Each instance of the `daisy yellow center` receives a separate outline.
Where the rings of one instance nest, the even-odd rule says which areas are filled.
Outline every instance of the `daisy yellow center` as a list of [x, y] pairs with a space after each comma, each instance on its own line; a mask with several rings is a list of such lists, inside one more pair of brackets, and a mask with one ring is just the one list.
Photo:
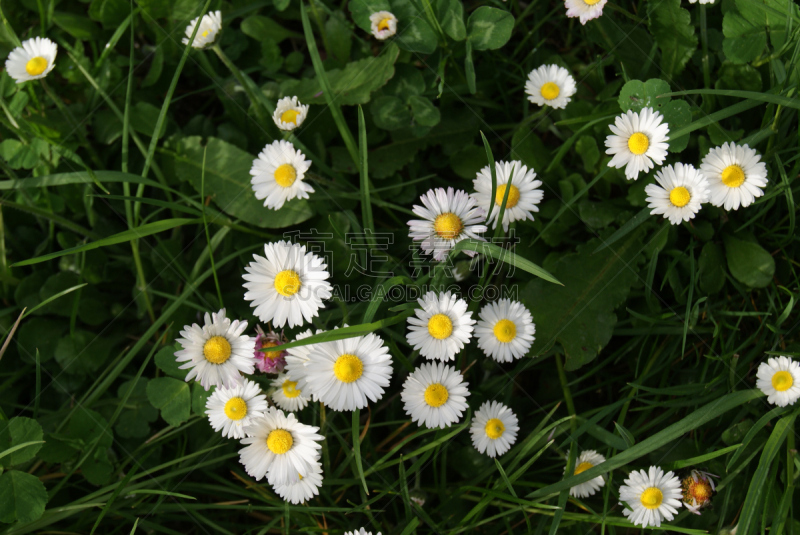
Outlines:
[[434, 222], [434, 228], [439, 237], [446, 239], [454, 239], [460, 235], [463, 229], [463, 222], [458, 216], [449, 212], [437, 216]]
[[689, 203], [691, 199], [691, 196], [687, 188], [680, 186], [679, 187], [673, 188], [670, 192], [669, 199], [672, 204], [677, 207], [683, 207]]
[[[507, 208], [512, 208], [518, 204], [520, 198], [520, 194], [519, 189], [515, 186], [511, 184], [506, 205]], [[507, 187], [508, 186], [504, 184], [497, 187], [497, 192], [495, 197], [495, 201], [498, 206], [501, 206], [504, 198]]]
[[293, 438], [290, 432], [282, 429], [276, 429], [271, 431], [266, 440], [268, 449], [272, 452], [279, 455], [283, 454], [290, 450], [293, 444]]
[[[262, 353], [263, 357], [269, 359], [274, 360], [279, 358], [281, 354], [280, 350], [276, 351], [263, 351]], [[263, 342], [261, 349], [266, 349], [276, 347], [279, 345], [273, 341]]]
[[219, 336], [214, 336], [204, 343], [203, 354], [207, 361], [213, 364], [223, 364], [231, 357], [231, 346], [229, 342], [225, 337]]
[[698, 504], [704, 503], [710, 499], [713, 491], [710, 485], [706, 480], [702, 479], [695, 481], [692, 478], [688, 491], [690, 496], [696, 500]]
[[302, 284], [298, 274], [293, 270], [285, 270], [280, 272], [276, 275], [274, 285], [277, 292], [286, 297], [291, 297], [299, 291]]
[[592, 6], [598, 3], [601, 0], [584, 0], [584, 3], [590, 6]]
[[387, 17], [380, 20], [377, 27], [378, 31], [381, 31], [390, 29], [390, 23], [391, 19]]
[[38, 56], [29, 60], [26, 64], [26, 71], [29, 75], [33, 76], [37, 76], [43, 73], [46, 69], [48, 65], [48, 61], [44, 57]]
[[544, 99], [549, 100], [553, 100], [559, 96], [560, 92], [558, 85], [553, 82], [546, 82], [541, 88], [541, 94]]
[[490, 439], [495, 440], [502, 436], [505, 430], [505, 427], [501, 420], [496, 418], [492, 418], [486, 423], [485, 430], [486, 434]]
[[424, 400], [429, 406], [437, 408], [445, 404], [449, 397], [448, 389], [440, 383], [433, 383], [427, 387], [424, 393]]
[[644, 134], [640, 132], [636, 132], [629, 137], [628, 144], [629, 150], [636, 155], [641, 155], [645, 153], [648, 149], [650, 144], [649, 138]]
[[282, 388], [284, 395], [288, 398], [294, 398], [300, 395], [301, 391], [296, 388], [297, 382], [288, 380], [283, 382]]
[[363, 373], [363, 363], [361, 359], [355, 355], [351, 354], [343, 354], [335, 362], [333, 370], [336, 378], [345, 383], [352, 383], [361, 377]]
[[294, 109], [288, 109], [282, 113], [280, 118], [282, 122], [288, 123], [292, 123], [297, 124], [297, 118], [300, 114], [300, 112]]
[[787, 371], [779, 371], [773, 375], [772, 380], [772, 385], [774, 389], [780, 392], [786, 391], [793, 386], [793, 378], [791, 374]]
[[434, 338], [441, 340], [448, 337], [452, 334], [453, 328], [451, 319], [447, 315], [439, 313], [432, 316], [428, 322], [428, 333]]
[[291, 186], [295, 181], [297, 174], [295, 168], [290, 164], [286, 163], [279, 166], [275, 171], [274, 176], [276, 183], [280, 186], [285, 188]]
[[641, 494], [640, 499], [642, 506], [648, 509], [657, 509], [662, 504], [663, 498], [663, 493], [659, 488], [655, 487], [648, 488]]
[[745, 175], [743, 169], [737, 165], [730, 165], [723, 170], [721, 174], [721, 179], [724, 185], [731, 188], [738, 188], [745, 182]]
[[494, 334], [499, 341], [503, 343], [507, 343], [513, 340], [516, 335], [516, 327], [514, 323], [507, 319], [502, 319], [496, 323], [493, 330]]
[[206, 30], [201, 33], [201, 37], [206, 38], [210, 34], [210, 30]]
[[239, 397], [233, 397], [227, 401], [224, 407], [224, 411], [227, 417], [232, 420], [242, 420], [247, 414], [247, 405], [243, 398]]
[[593, 467], [592, 463], [586, 462], [581, 462], [576, 468], [573, 475], [577, 475]]

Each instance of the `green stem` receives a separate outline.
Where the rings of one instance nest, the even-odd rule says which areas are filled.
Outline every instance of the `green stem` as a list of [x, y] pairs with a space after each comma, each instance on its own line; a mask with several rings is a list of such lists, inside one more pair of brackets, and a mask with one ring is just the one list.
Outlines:
[[208, 246], [209, 258], [219, 300], [220, 308], [224, 308], [224, 305], [217, 273], [215, 267], [213, 251], [206, 218], [205, 209], [204, 181], [205, 177], [205, 167], [207, 147], [204, 148], [201, 176], [201, 204], [203, 224]]
[[228, 58], [216, 43], [210, 48], [215, 52], [222, 62], [234, 76], [244, 89], [254, 108], [258, 119], [263, 124], [268, 124], [272, 120], [268, 113], [265, 113], [261, 100], [257, 96], [256, 91], [260, 91], [256, 86], [254, 89], [254, 82], [237, 68], [233, 62]]
[[710, 60], [708, 52], [707, 33], [706, 6], [705, 4], [700, 4], [700, 20], [701, 34], [702, 56], [702, 60], [704, 80], [704, 85], [706, 88], [710, 88]]
[[573, 418], [570, 419], [571, 430], [575, 431], [577, 423], [575, 417], [576, 413], [574, 404], [567, 380], [561, 355], [556, 353], [556, 361], [558, 374], [568, 411]]

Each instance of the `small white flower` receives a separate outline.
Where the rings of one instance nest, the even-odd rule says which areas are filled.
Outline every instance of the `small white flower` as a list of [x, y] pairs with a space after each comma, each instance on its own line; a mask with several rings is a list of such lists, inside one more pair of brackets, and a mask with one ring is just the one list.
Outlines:
[[[287, 349], [285, 359], [286, 363], [285, 372], [290, 380], [297, 382], [296, 388], [302, 391], [304, 396], [312, 399], [318, 401], [317, 397], [312, 392], [306, 381], [306, 366], [309, 361], [309, 354], [314, 344], [305, 345]], [[319, 329], [313, 334], [311, 328], [307, 330], [296, 335], [295, 341], [304, 339], [314, 334], [318, 334], [324, 332]]]
[[652, 214], [661, 214], [674, 225], [678, 225], [683, 221], [688, 221], [695, 217], [701, 208], [703, 203], [708, 202], [709, 191], [708, 182], [703, 174], [692, 166], [688, 164], [677, 163], [673, 166], [668, 164], [656, 172], [655, 178], [659, 185], [650, 184], [645, 187], [646, 199]]
[[385, 11], [381, 11], [372, 14], [370, 17], [371, 27], [371, 31], [374, 37], [379, 40], [384, 40], [396, 34], [397, 28], [397, 18], [391, 12]]
[[565, 0], [565, 5], [567, 8], [567, 17], [572, 18], [579, 17], [582, 25], [584, 25], [590, 20], [600, 17], [607, 0]]
[[661, 468], [655, 466], [651, 466], [648, 473], [643, 470], [631, 472], [629, 477], [620, 488], [620, 500], [627, 503], [627, 507], [621, 512], [635, 525], [640, 525], [644, 528], [651, 526], [660, 527], [662, 519], [671, 521], [681, 505], [682, 494], [680, 481], [671, 471], [665, 474]]
[[295, 129], [301, 125], [308, 114], [309, 106], [301, 104], [296, 96], [286, 96], [278, 101], [276, 105], [276, 109], [272, 116], [275, 123], [281, 130], [290, 131]]
[[[372, 532], [367, 531], [362, 527], [358, 529], [357, 530], [345, 532], [344, 535], [373, 535]], [[375, 535], [381, 535], [381, 532], [379, 532]]]
[[408, 376], [404, 384], [401, 394], [401, 398], [404, 403], [404, 409], [413, 421], [430, 428], [446, 428], [459, 421], [463, 413], [468, 407], [466, 399], [470, 394], [461, 374], [453, 368], [442, 363], [424, 363]]
[[217, 387], [206, 402], [206, 413], [212, 428], [216, 431], [222, 430], [222, 437], [240, 439], [245, 437], [244, 429], [256, 418], [263, 416], [268, 407], [266, 396], [261, 393], [261, 389], [255, 382], [245, 379], [242, 383], [231, 388]]
[[530, 348], [534, 340], [535, 328], [531, 314], [522, 303], [503, 298], [495, 302], [486, 304], [479, 314], [479, 320], [475, 329], [475, 334], [478, 339], [478, 346], [489, 356], [499, 362], [511, 362], [524, 356]]
[[794, 404], [800, 396], [800, 364], [786, 356], [780, 356], [776, 358], [769, 358], [767, 362], [762, 362], [759, 366], [757, 373], [757, 387], [768, 396], [767, 401], [781, 407]]
[[291, 327], [299, 326], [317, 316], [323, 300], [331, 297], [332, 287], [327, 281], [329, 275], [324, 259], [312, 253], [306, 253], [306, 247], [286, 241], [265, 244], [265, 257], [253, 255], [254, 260], [245, 269], [247, 273], [243, 275], [246, 291], [244, 299], [251, 302], [251, 306], [255, 308], [254, 313], [264, 323], [272, 321], [274, 326], [279, 328], [287, 324]]
[[284, 140], [277, 140], [266, 146], [254, 161], [250, 171], [251, 177], [251, 186], [257, 199], [264, 200], [264, 206], [276, 210], [282, 208], [285, 202], [294, 198], [309, 199], [309, 193], [314, 193], [314, 188], [303, 180], [312, 162], [306, 159], [301, 151], [294, 148], [293, 144]]
[[276, 405], [282, 410], [290, 412], [295, 412], [301, 410], [307, 406], [309, 399], [298, 387], [298, 382], [290, 379], [286, 373], [281, 373], [271, 382], [271, 386], [276, 389], [271, 396]]
[[[222, 27], [222, 19], [220, 11], [214, 11], [203, 16], [198, 30], [192, 45], [193, 48], [201, 49], [213, 43]], [[185, 30], [186, 37], [182, 38], [182, 42], [185, 46], [189, 41], [200, 18], [199, 17], [192, 20]]]
[[471, 194], [480, 208], [487, 214], [491, 211], [489, 219], [493, 229], [497, 227], [499, 214], [509, 181], [511, 182], [503, 218], [503, 229], [508, 232], [510, 222], [525, 220], [534, 221], [533, 212], [539, 212], [538, 206], [542, 201], [544, 194], [540, 187], [543, 183], [536, 179], [536, 173], [533, 168], [529, 169], [519, 161], [499, 161], [495, 163], [496, 179], [496, 190], [494, 199], [491, 198], [492, 186], [491, 170], [487, 165], [479, 171], [473, 182], [475, 193]]
[[58, 49], [57, 45], [47, 38], [36, 37], [22, 42], [21, 46], [11, 51], [5, 63], [5, 69], [9, 76], [15, 80], [17, 84], [27, 81], [44, 78], [54, 67]]
[[474, 415], [470, 429], [473, 446], [481, 453], [493, 458], [502, 455], [515, 443], [517, 434], [519, 430], [518, 419], [511, 409], [504, 405], [495, 401], [483, 403], [478, 411]]
[[247, 321], [231, 320], [226, 317], [225, 308], [216, 313], [205, 313], [203, 328], [196, 324], [184, 327], [177, 341], [183, 348], [175, 353], [177, 362], [185, 362], [179, 369], [190, 369], [186, 377], [187, 383], [196, 377], [206, 391], [212, 386], [232, 387], [241, 383], [243, 374], [248, 375], [254, 373], [256, 362], [253, 354], [254, 338], [243, 334], [247, 327]]
[[606, 153], [614, 156], [608, 163], [609, 167], [620, 168], [625, 167], [625, 176], [629, 179], [637, 179], [640, 172], [647, 172], [653, 168], [655, 164], [661, 165], [667, 156], [669, 125], [663, 122], [663, 116], [651, 108], [644, 108], [638, 113], [629, 110], [623, 115], [616, 117], [614, 125], [608, 125], [613, 133], [605, 139]]
[[322, 467], [319, 461], [311, 464], [310, 468], [305, 476], [298, 475], [299, 481], [287, 483], [276, 483], [268, 479], [274, 490], [281, 498], [293, 504], [297, 504], [306, 502], [315, 496], [319, 494], [319, 489], [322, 485], [323, 478], [322, 473]]
[[710, 194], [710, 202], [715, 206], [724, 206], [725, 210], [737, 210], [739, 206], [746, 207], [753, 203], [756, 198], [764, 194], [762, 189], [768, 184], [766, 164], [762, 162], [758, 153], [747, 145], [737, 145], [733, 143], [726, 143], [721, 146], [711, 149], [702, 162], [700, 168], [709, 182]]
[[[715, 0], [699, 0], [699, 3], [702, 4], [713, 4]], [[694, 4], [698, 2], [698, 0], [689, 0], [690, 4]]]
[[[606, 461], [605, 457], [594, 450], [584, 450], [576, 460], [576, 464], [573, 475], [577, 475], [593, 467]], [[581, 498], [586, 498], [595, 494], [598, 490], [604, 486], [605, 480], [603, 476], [598, 476], [588, 481], [570, 488], [569, 494], [574, 497]], [[564, 470], [566, 475], [566, 465]]]
[[456, 354], [461, 351], [471, 338], [475, 321], [472, 317], [472, 312], [467, 312], [468, 304], [449, 292], [438, 294], [430, 290], [418, 302], [421, 308], [415, 310], [416, 317], [412, 316], [407, 319], [409, 330], [407, 334], [407, 341], [415, 350], [419, 350], [421, 355], [431, 360], [436, 359], [443, 361], [453, 360]]
[[549, 106], [555, 109], [563, 109], [571, 101], [571, 97], [576, 93], [576, 84], [574, 79], [570, 74], [568, 70], [558, 65], [543, 65], [531, 71], [528, 76], [528, 80], [524, 86], [530, 102], [539, 106]]
[[[471, 196], [462, 190], [455, 191], [451, 186], [446, 189], [440, 188], [430, 190], [420, 197], [423, 206], [413, 205], [413, 212], [424, 220], [411, 220], [407, 222], [410, 228], [409, 236], [412, 240], [421, 242], [420, 246], [426, 254], [433, 254], [433, 259], [439, 261], [444, 259], [455, 244], [467, 238], [484, 241], [478, 234], [486, 232], [487, 227], [482, 224], [485, 213]], [[472, 251], [464, 251], [470, 256], [477, 254]]]

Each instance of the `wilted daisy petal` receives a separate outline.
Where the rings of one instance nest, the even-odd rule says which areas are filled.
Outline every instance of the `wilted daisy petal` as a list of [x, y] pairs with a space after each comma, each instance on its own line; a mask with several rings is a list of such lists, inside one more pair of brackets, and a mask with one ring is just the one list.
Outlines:
[[525, 87], [525, 91], [530, 102], [539, 106], [549, 106], [555, 109], [564, 109], [576, 91], [575, 81], [567, 69], [554, 64], [541, 66], [529, 73]]
[[710, 201], [713, 205], [722, 207], [726, 210], [736, 210], [740, 207], [746, 207], [753, 203], [756, 198], [764, 195], [763, 188], [768, 184], [766, 164], [762, 162], [759, 154], [747, 145], [737, 145], [733, 143], [726, 143], [721, 146], [711, 149], [702, 162], [700, 168], [709, 182], [710, 196]]
[[195, 27], [200, 20], [200, 26], [191, 47], [201, 49], [209, 45], [214, 43], [218, 34], [222, 27], [222, 19], [220, 11], [214, 11], [203, 16], [202, 21], [199, 17], [192, 20], [185, 30], [186, 37], [182, 38], [182, 42], [184, 45], [189, 43], [189, 40], [194, 32]]
[[665, 474], [661, 468], [652, 465], [647, 472], [641, 470], [632, 472], [619, 489], [620, 500], [628, 505], [622, 512], [634, 525], [640, 525], [644, 528], [651, 526], [660, 527], [662, 520], [672, 521], [677, 513], [677, 509], [682, 505], [681, 499], [682, 495], [680, 480], [670, 471]]
[[767, 362], [762, 362], [759, 366], [757, 373], [757, 387], [768, 396], [766, 401], [781, 407], [794, 404], [800, 396], [800, 363], [785, 356], [780, 356], [776, 358], [769, 358]]
[[282, 208], [285, 202], [295, 198], [308, 199], [310, 193], [314, 193], [314, 188], [304, 181], [305, 174], [311, 166], [311, 161], [306, 159], [301, 151], [294, 148], [293, 144], [284, 140], [277, 140], [266, 146], [254, 161], [250, 171], [251, 177], [251, 186], [257, 199], [264, 201], [264, 206], [275, 210]]
[[615, 119], [615, 125], [608, 125], [613, 133], [605, 139], [606, 154], [613, 155], [607, 166], [617, 168], [625, 167], [625, 177], [635, 180], [641, 172], [648, 172], [653, 168], [654, 164], [661, 165], [667, 155], [669, 126], [663, 122], [663, 116], [651, 108], [645, 108], [637, 113], [630, 110]]
[[21, 46], [11, 51], [5, 63], [5, 69], [9, 76], [15, 80], [17, 84], [27, 81], [44, 78], [54, 67], [58, 49], [56, 44], [46, 38], [36, 37], [22, 42]]
[[[573, 475], [577, 475], [607, 460], [601, 455], [594, 450], [585, 450], [577, 457]], [[570, 488], [570, 495], [579, 498], [585, 498], [593, 495], [606, 484], [603, 476], [598, 476], [590, 480]]]
[[487, 214], [491, 211], [489, 219], [492, 224], [492, 228], [496, 228], [500, 210], [510, 180], [511, 183], [503, 216], [503, 229], [508, 232], [510, 222], [525, 220], [534, 221], [533, 212], [539, 212], [538, 206], [542, 201], [544, 194], [540, 187], [543, 183], [536, 179], [536, 172], [531, 168], [529, 169], [519, 161], [499, 161], [495, 163], [496, 185], [495, 197], [491, 198], [492, 190], [492, 179], [490, 167], [486, 166], [479, 171], [473, 182], [475, 193], [471, 194], [480, 208]]
[[441, 362], [423, 364], [412, 372], [405, 381], [401, 395], [405, 411], [413, 421], [430, 428], [446, 428], [459, 421], [463, 413], [468, 407], [466, 399], [470, 394], [461, 374], [453, 368]]
[[478, 339], [478, 346], [489, 356], [499, 362], [511, 362], [524, 356], [530, 348], [534, 340], [535, 328], [531, 314], [521, 303], [504, 298], [495, 302], [485, 305], [479, 314], [479, 320], [475, 329], [475, 334]]
[[645, 187], [646, 199], [652, 215], [661, 214], [674, 225], [691, 220], [699, 211], [704, 203], [708, 201], [709, 190], [707, 181], [702, 173], [690, 165], [678, 163], [673, 166], [668, 164], [656, 172], [655, 178], [658, 184], [650, 184]]
[[473, 418], [470, 430], [473, 445], [480, 453], [484, 453], [493, 458], [501, 455], [508, 451], [515, 442], [519, 429], [517, 417], [510, 408], [496, 401], [487, 402], [483, 403]]

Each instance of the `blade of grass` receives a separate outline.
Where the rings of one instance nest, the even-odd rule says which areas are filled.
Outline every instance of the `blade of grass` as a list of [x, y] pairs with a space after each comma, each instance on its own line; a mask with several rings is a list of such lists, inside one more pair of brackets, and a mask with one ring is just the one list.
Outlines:
[[[451, 251], [451, 255], [458, 251], [474, 251], [491, 257], [496, 260], [504, 262], [550, 282], [564, 286], [555, 277], [545, 270], [537, 265], [507, 249], [502, 248], [494, 244], [485, 242], [466, 240], [457, 243]], [[437, 267], [446, 263], [442, 261]]]
[[357, 474], [362, 483], [365, 494], [369, 496], [369, 492], [365, 478], [361, 456], [360, 424], [360, 409], [355, 409], [352, 413], [352, 437], [355, 462], [357, 469]]
[[361, 196], [362, 226], [367, 242], [371, 248], [375, 248], [374, 226], [368, 172], [368, 151], [365, 121], [362, 107], [358, 106], [358, 125], [359, 145], [360, 191]]
[[644, 208], [632, 218], [630, 219], [612, 235], [593, 251], [593, 254], [601, 251], [614, 244], [614, 243], [634, 230], [650, 217], [650, 208]]
[[204, 191], [205, 175], [205, 167], [207, 147], [204, 147], [201, 174], [201, 195], [202, 221], [207, 242], [208, 255], [218, 296], [219, 304], [220, 308], [225, 308], [222, 296], [221, 290], [214, 262], [213, 251], [211, 244], [211, 240], [205, 212], [205, 195]]

